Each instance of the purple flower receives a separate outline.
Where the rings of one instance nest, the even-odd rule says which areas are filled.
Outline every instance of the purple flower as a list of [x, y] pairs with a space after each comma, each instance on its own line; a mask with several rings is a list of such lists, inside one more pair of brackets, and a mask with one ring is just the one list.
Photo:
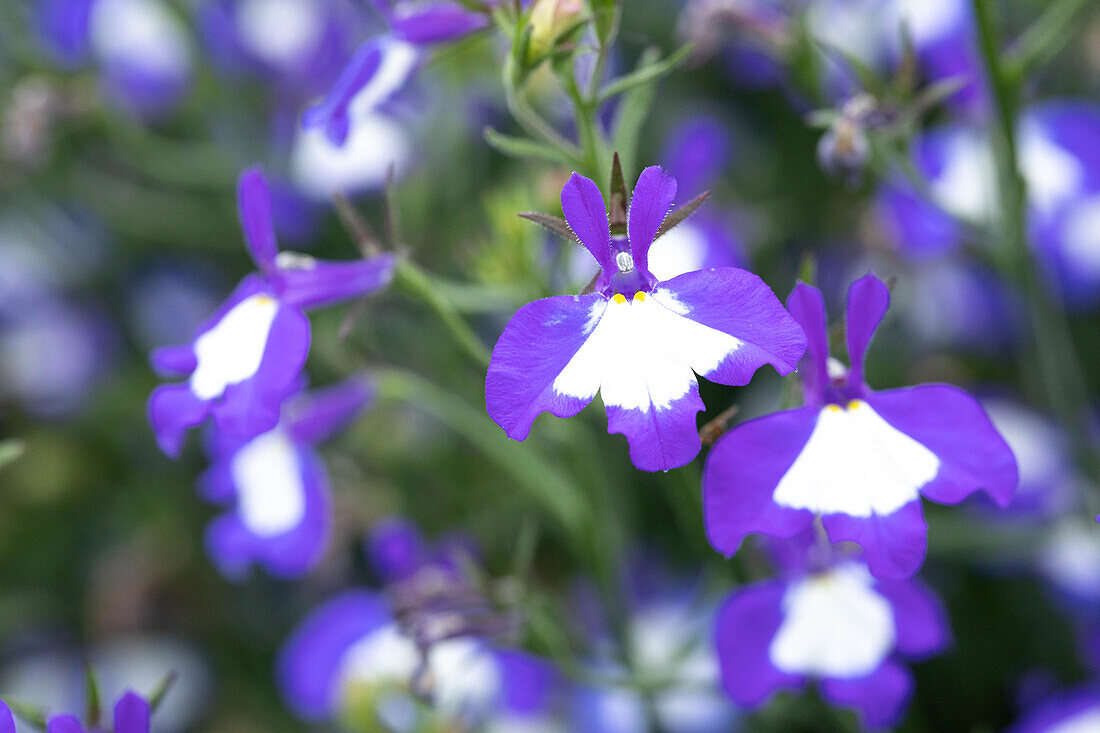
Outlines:
[[233, 509], [214, 520], [207, 531], [207, 548], [220, 570], [229, 577], [242, 578], [253, 561], [264, 566], [273, 575], [286, 578], [300, 577], [312, 569], [322, 557], [331, 529], [331, 491], [325, 465], [313, 446], [347, 424], [371, 400], [371, 387], [361, 378], [290, 400], [277, 427], [245, 441], [234, 435], [215, 441], [214, 461], [199, 483], [202, 496], [212, 502], [232, 505]]
[[341, 146], [346, 142], [354, 116], [368, 114], [392, 98], [404, 88], [419, 65], [423, 47], [449, 41], [487, 26], [486, 15], [471, 12], [455, 2], [411, 2], [407, 0], [375, 0], [375, 4], [389, 21], [391, 32], [370, 38], [357, 50], [324, 100], [307, 111], [303, 117], [303, 127], [308, 128], [323, 128], [332, 145]]
[[901, 660], [927, 657], [943, 650], [951, 638], [945, 613], [937, 597], [916, 579], [887, 581], [874, 578], [863, 563], [849, 558], [812, 573], [795, 573], [783, 579], [764, 581], [736, 590], [718, 613], [716, 636], [723, 686], [736, 703], [749, 708], [760, 705], [778, 690], [799, 690], [812, 681], [818, 683], [821, 695], [833, 705], [857, 708], [867, 726], [876, 729], [898, 722], [913, 686], [912, 676]]
[[[149, 733], [151, 713], [150, 705], [146, 700], [132, 691], [127, 691], [116, 703], [113, 713], [113, 733]], [[74, 715], [65, 714], [49, 717], [47, 725], [47, 733], [95, 733], [101, 729], [97, 727], [87, 727]], [[15, 724], [10, 710], [6, 704], [0, 701], [0, 733], [16, 733]]]
[[341, 709], [357, 700], [375, 700], [374, 713], [391, 729], [413, 729], [415, 725], [399, 725], [399, 720], [414, 724], [421, 714], [414, 703], [413, 679], [421, 676], [432, 681], [429, 692], [435, 713], [444, 720], [480, 725], [503, 718], [521, 719], [538, 715], [545, 704], [544, 697], [555, 676], [544, 662], [520, 652], [499, 650], [485, 642], [463, 636], [433, 644], [427, 652], [427, 670], [421, 670], [421, 653], [413, 639], [402, 632], [384, 597], [370, 590], [350, 590], [330, 600], [311, 613], [295, 631], [280, 652], [277, 667], [279, 686], [285, 701], [296, 715], [311, 722], [334, 718]]
[[[1095, 214], [1100, 208], [1100, 107], [1080, 102], [1047, 102], [1027, 110], [1022, 119], [1017, 140], [1021, 170], [1028, 187], [1030, 236], [1040, 262], [1062, 288], [1071, 305], [1088, 306], [1100, 301], [1100, 246]], [[880, 193], [878, 204], [880, 218], [894, 243], [906, 254], [917, 257], [954, 251], [965, 238], [964, 223], [989, 226], [997, 216], [995, 159], [987, 137], [973, 125], [957, 124], [928, 131], [916, 147], [914, 163], [930, 183], [927, 197], [901, 182], [892, 183]]]
[[238, 190], [241, 216], [246, 242], [260, 272], [246, 277], [214, 316], [199, 328], [190, 344], [157, 349], [152, 356], [153, 365], [160, 373], [190, 376], [187, 382], [159, 386], [149, 398], [149, 418], [163, 452], [175, 457], [181, 449], [188, 429], [213, 417], [220, 431], [250, 439], [277, 426], [280, 407], [303, 369], [310, 343], [310, 325], [302, 309], [327, 305], [367, 293], [389, 283], [395, 263], [391, 254], [351, 262], [328, 262], [291, 252], [279, 253], [272, 224], [270, 193], [262, 172], [257, 167], [243, 173]]
[[107, 92], [124, 106], [144, 115], [155, 116], [172, 108], [180, 102], [190, 86], [192, 67], [191, 50], [185, 26], [158, 0], [41, 0], [37, 8], [38, 30], [47, 48], [58, 61], [70, 67], [79, 66], [91, 54], [99, 64]]
[[792, 372], [805, 348], [805, 336], [760, 278], [739, 268], [723, 268], [692, 272], [661, 282], [649, 271], [648, 252], [676, 194], [676, 181], [655, 166], [642, 171], [631, 202], [626, 237], [610, 236], [605, 204], [596, 183], [575, 173], [562, 191], [562, 204], [568, 224], [602, 267], [592, 294], [546, 298], [526, 305], [514, 315], [495, 346], [486, 380], [486, 402], [489, 415], [512, 439], [525, 440], [537, 415], [546, 411], [563, 418], [578, 414], [600, 391], [608, 414], [609, 432], [626, 434], [633, 464], [644, 471], [666, 470], [688, 464], [701, 448], [694, 415], [702, 409], [695, 373], [722, 384], [745, 385], [760, 366], [771, 363], [782, 375]]
[[830, 357], [823, 299], [818, 289], [799, 283], [788, 300], [788, 307], [809, 336], [809, 349], [801, 372], [807, 405], [745, 422], [720, 439], [708, 457], [703, 478], [706, 530], [714, 548], [733, 555], [746, 535], [755, 532], [787, 538], [805, 529], [819, 515], [832, 542], [852, 541], [863, 547], [871, 572], [878, 578], [904, 578], [913, 575], [923, 562], [927, 540], [920, 495], [941, 503], [956, 504], [981, 488], [1001, 507], [1011, 501], [1019, 480], [1014, 455], [975, 399], [954, 386], [935, 383], [874, 393], [864, 382], [863, 365], [866, 349], [889, 304], [889, 289], [871, 273], [850, 286], [847, 309], [847, 345], [852, 365], [848, 369]]
[[1069, 693], [1053, 697], [1029, 712], [1010, 728], [1007, 733], [1086, 733], [1100, 729], [1100, 691], [1094, 683], [1077, 689]]

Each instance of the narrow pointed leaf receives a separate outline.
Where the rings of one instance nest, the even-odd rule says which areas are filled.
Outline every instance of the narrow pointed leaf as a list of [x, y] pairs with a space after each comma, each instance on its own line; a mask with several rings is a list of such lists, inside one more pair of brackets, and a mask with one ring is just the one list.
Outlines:
[[683, 205], [671, 211], [666, 218], [657, 233], [656, 238], [659, 238], [692, 215], [710, 196], [710, 191], [705, 191], [692, 199]]
[[627, 196], [619, 155], [616, 151], [613, 157], [610, 188], [609, 223], [611, 236], [625, 236], [627, 232], [627, 209], [628, 205]]
[[102, 713], [101, 698], [98, 679], [94, 667], [89, 662], [85, 664], [85, 674], [86, 696], [85, 701], [86, 719], [91, 726], [99, 727]]
[[569, 166], [574, 166], [578, 162], [570, 155], [556, 148], [530, 139], [511, 136], [503, 134], [490, 127], [486, 127], [483, 132], [486, 141], [497, 151], [509, 156], [522, 159], [531, 158]]
[[163, 701], [169, 691], [176, 681], [178, 673], [174, 670], [165, 675], [149, 697], [148, 699], [151, 711], [156, 711]]
[[686, 44], [664, 60], [658, 61], [616, 79], [603, 88], [599, 94], [599, 101], [603, 102], [643, 84], [658, 80], [671, 72], [686, 59], [692, 48], [692, 44]]
[[522, 218], [533, 222], [554, 234], [574, 244], [579, 243], [576, 237], [565, 220], [555, 216], [534, 212], [523, 212], [518, 214]]

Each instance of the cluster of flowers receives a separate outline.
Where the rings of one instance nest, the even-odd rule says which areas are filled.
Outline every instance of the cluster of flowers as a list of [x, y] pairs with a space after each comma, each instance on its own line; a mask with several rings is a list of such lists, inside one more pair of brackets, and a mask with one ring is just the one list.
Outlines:
[[[1000, 506], [1008, 505], [1018, 484], [1016, 459], [975, 398], [954, 387], [937, 383], [874, 393], [864, 381], [864, 354], [889, 304], [889, 287], [871, 273], [853, 283], [849, 291], [846, 336], [850, 367], [831, 356], [823, 297], [818, 289], [799, 283], [784, 308], [760, 278], [737, 268], [702, 269], [659, 282], [647, 268], [647, 254], [675, 199], [676, 181], [655, 166], [642, 172], [631, 199], [625, 237], [610, 235], [605, 202], [596, 183], [575, 173], [562, 192], [562, 207], [569, 225], [602, 268], [591, 295], [550, 297], [524, 306], [509, 322], [495, 348], [485, 384], [488, 414], [514, 439], [525, 440], [537, 415], [575, 416], [600, 392], [608, 415], [609, 432], [625, 434], [633, 463], [642, 470], [668, 470], [688, 464], [702, 449], [695, 416], [702, 409], [695, 374], [721, 384], [744, 385], [765, 363], [788, 375], [800, 364], [806, 406], [744, 422], [719, 440], [707, 458], [703, 482], [706, 529], [713, 547], [731, 556], [753, 532], [791, 541], [796, 559], [785, 564], [785, 579], [736, 591], [718, 616], [718, 647], [726, 690], [742, 705], [756, 705], [777, 689], [801, 686], [808, 679], [823, 680], [823, 693], [837, 704], [858, 706], [870, 726], [884, 726], [898, 718], [912, 683], [897, 657], [922, 656], [943, 649], [949, 633], [937, 600], [911, 578], [923, 562], [927, 541], [920, 497], [953, 505], [982, 489]], [[854, 543], [857, 553], [834, 543]]]

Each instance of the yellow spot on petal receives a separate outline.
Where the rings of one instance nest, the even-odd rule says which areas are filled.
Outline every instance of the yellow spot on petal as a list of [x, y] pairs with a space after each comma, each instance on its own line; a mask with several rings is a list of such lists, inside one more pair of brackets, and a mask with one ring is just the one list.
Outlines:
[[840, 412], [842, 408], [839, 405], [830, 403], [832, 404], [827, 405], [827, 409], [834, 412]]
[[273, 298], [265, 294], [261, 294], [256, 296], [256, 302], [259, 304], [266, 305], [273, 302]]
[[853, 399], [848, 404], [848, 409], [855, 409], [861, 406], [862, 401], [857, 399]]
[[639, 291], [634, 294], [633, 299], [637, 301], [643, 301], [644, 303], [645, 297], [645, 292]]
[[618, 293], [613, 296], [613, 302], [620, 304], [626, 303], [626, 299], [624, 295], [620, 293]]

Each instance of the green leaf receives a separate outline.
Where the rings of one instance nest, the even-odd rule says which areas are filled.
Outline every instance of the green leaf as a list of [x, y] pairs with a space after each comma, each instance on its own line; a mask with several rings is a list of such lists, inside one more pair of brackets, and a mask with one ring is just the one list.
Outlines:
[[667, 75], [686, 59], [692, 48], [692, 44], [685, 44], [670, 56], [665, 59], [651, 64], [619, 78], [611, 82], [600, 91], [597, 99], [601, 103], [641, 85], [658, 80]]
[[15, 715], [38, 728], [45, 729], [47, 726], [46, 714], [42, 709], [32, 705], [9, 699], [6, 702], [8, 706]]
[[522, 159], [531, 158], [569, 166], [576, 166], [579, 161], [572, 155], [549, 145], [528, 138], [516, 137], [503, 134], [490, 127], [486, 127], [483, 132], [486, 141], [497, 151], [509, 156]]
[[25, 451], [25, 445], [23, 441], [18, 439], [8, 439], [0, 443], [0, 469], [2, 469], [22, 456]]
[[601, 46], [606, 46], [612, 44], [620, 26], [622, 0], [590, 0], [597, 37]]
[[178, 673], [173, 670], [165, 675], [149, 697], [150, 708], [155, 712], [160, 706], [177, 679]]
[[806, 251], [801, 259], [798, 271], [798, 277], [799, 281], [812, 286], [816, 280], [816, 269], [817, 265], [816, 256], [812, 251]]
[[666, 218], [659, 229], [655, 238], [659, 238], [692, 215], [710, 196], [710, 191], [705, 191], [681, 206], [673, 210]]
[[886, 85], [884, 81], [873, 68], [857, 57], [838, 47], [816, 39], [811, 38], [811, 43], [819, 49], [827, 58], [840, 57], [855, 73], [859, 80], [862, 90], [866, 91], [877, 97], [885, 97]]
[[578, 243], [577, 239], [566, 221], [558, 217], [534, 212], [521, 212], [518, 216], [529, 221], [536, 223], [548, 231], [574, 244]]

